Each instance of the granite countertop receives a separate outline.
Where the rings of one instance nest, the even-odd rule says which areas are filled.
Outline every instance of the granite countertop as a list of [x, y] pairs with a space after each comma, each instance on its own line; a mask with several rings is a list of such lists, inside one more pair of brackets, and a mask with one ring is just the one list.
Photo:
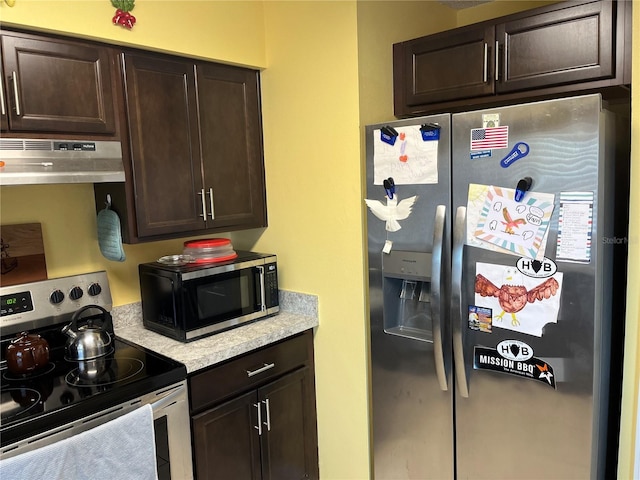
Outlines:
[[113, 318], [114, 330], [118, 337], [169, 357], [184, 364], [189, 374], [219, 363], [255, 349], [262, 347], [318, 326], [317, 296], [284, 291], [279, 291], [281, 311], [276, 315], [197, 340], [187, 343], [180, 342], [143, 328], [141, 304], [137, 303], [114, 307], [111, 313]]

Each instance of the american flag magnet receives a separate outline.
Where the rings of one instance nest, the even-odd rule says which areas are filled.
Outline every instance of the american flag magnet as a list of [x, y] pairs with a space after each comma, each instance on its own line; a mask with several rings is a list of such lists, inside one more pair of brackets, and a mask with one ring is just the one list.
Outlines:
[[470, 140], [470, 151], [507, 148], [508, 144], [508, 126], [499, 126], [497, 127], [477, 128], [471, 129]]

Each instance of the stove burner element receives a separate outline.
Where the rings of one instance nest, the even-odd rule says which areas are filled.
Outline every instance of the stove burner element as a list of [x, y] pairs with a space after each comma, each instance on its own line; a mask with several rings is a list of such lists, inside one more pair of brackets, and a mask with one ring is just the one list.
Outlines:
[[29, 381], [46, 375], [52, 372], [55, 368], [55, 363], [50, 362], [41, 368], [30, 373], [24, 374], [18, 374], [10, 372], [8, 370], [3, 373], [2, 376], [5, 380], [10, 381]]
[[76, 358], [73, 358], [65, 354], [64, 359], [65, 360], [69, 362], [79, 363], [82, 362], [87, 362], [93, 360], [97, 360], [101, 358], [104, 358], [114, 353], [115, 349], [113, 347], [101, 354], [100, 356], [84, 360], [80, 360]]
[[[40, 404], [41, 396], [37, 390], [30, 388], [22, 387], [24, 388], [13, 388], [3, 389], [0, 393], [0, 400], [2, 407], [1, 414], [1, 418], [3, 422], [17, 417], [27, 412]], [[8, 404], [9, 408], [5, 408]]]
[[143, 370], [145, 364], [138, 359], [122, 357], [108, 360], [105, 364], [101, 363], [99, 359], [83, 362], [79, 362], [79, 367], [71, 371], [65, 376], [65, 380], [68, 385], [75, 387], [101, 387], [125, 381], [133, 377]]

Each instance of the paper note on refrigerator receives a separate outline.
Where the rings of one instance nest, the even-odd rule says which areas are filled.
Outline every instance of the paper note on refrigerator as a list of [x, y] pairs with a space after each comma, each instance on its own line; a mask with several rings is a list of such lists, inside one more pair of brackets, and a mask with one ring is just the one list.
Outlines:
[[[515, 190], [493, 186], [488, 186], [478, 213], [478, 202], [474, 205], [477, 221], [476, 225], [470, 225], [475, 238], [486, 244], [498, 246], [501, 251], [520, 256], [524, 256], [534, 259], [540, 259], [544, 257], [544, 249], [549, 223], [554, 207], [555, 195], [551, 194], [535, 192], [528, 192], [521, 202], [515, 202]], [[471, 203], [471, 188], [470, 184], [469, 203]], [[474, 245], [483, 248], [485, 245]]]
[[556, 259], [581, 263], [589, 263], [591, 257], [592, 225], [594, 196], [593, 192], [560, 192], [560, 206], [558, 226], [557, 251]]
[[549, 323], [557, 323], [562, 286], [563, 274], [556, 271], [553, 275], [546, 278], [535, 278], [524, 275], [514, 266], [510, 266], [481, 263], [476, 263], [475, 296], [474, 302], [476, 306], [492, 309], [493, 316], [492, 327], [506, 329], [540, 337], [544, 326]]
[[387, 136], [384, 141], [380, 129], [376, 129], [373, 134], [374, 150], [374, 185], [382, 185], [384, 180], [390, 177], [394, 179], [395, 185], [410, 184], [438, 184], [437, 157], [439, 140], [424, 139], [419, 125], [400, 127], [393, 127], [398, 136], [393, 135], [392, 142]]

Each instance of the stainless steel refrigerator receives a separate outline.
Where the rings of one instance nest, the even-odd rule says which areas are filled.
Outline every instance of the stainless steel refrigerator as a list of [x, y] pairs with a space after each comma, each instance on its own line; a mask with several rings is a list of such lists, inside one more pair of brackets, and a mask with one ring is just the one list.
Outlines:
[[599, 94], [396, 121], [366, 126], [366, 189], [370, 316], [370, 370], [373, 473], [376, 479], [574, 479], [603, 478], [615, 469], [623, 315], [625, 228], [627, 118], [607, 109]]

